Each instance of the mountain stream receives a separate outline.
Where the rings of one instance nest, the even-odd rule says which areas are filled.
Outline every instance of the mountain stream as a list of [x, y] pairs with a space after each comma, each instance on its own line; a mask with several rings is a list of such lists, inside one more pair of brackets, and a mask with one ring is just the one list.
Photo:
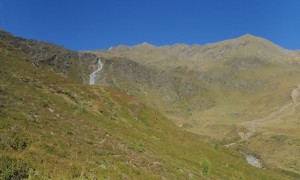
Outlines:
[[90, 76], [89, 83], [90, 85], [94, 85], [95, 84], [95, 80], [97, 73], [98, 73], [102, 70], [103, 66], [103, 64], [100, 59], [98, 59], [97, 66], [97, 67], [96, 71], [92, 72], [89, 76]]

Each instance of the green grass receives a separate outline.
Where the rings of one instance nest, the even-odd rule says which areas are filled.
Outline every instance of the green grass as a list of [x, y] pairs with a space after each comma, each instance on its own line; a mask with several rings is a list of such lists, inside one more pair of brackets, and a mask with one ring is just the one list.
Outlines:
[[257, 169], [247, 164], [241, 155], [233, 151], [227, 150], [222, 147], [216, 148], [209, 144], [203, 143], [201, 137], [181, 130], [163, 115], [145, 105], [135, 98], [111, 88], [96, 86], [92, 87], [75, 83], [70, 80], [55, 73], [49, 69], [36, 67], [27, 59], [27, 55], [14, 50], [0, 41], [0, 58], [1, 62], [0, 73], [0, 124], [1, 156], [0, 160], [1, 170], [1, 177], [8, 179], [17, 175], [21, 178], [38, 179], [102, 179], [106, 178], [117, 179], [127, 178], [132, 179], [160, 179], [164, 177], [168, 179], [197, 179], [201, 178], [220, 179], [283, 179], [285, 176], [272, 171]]
[[[116, 62], [114, 67], [109, 65], [110, 69], [105, 69], [98, 79], [104, 76], [114, 83], [108, 83], [109, 87], [117, 84], [119, 90], [135, 95], [148, 106], [153, 108], [162, 113], [183, 129], [207, 137], [213, 142], [217, 140], [225, 144], [235, 142], [240, 139], [239, 132], [247, 133], [248, 128], [240, 123], [266, 117], [271, 113], [292, 102], [291, 93], [293, 89], [299, 85], [300, 70], [299, 57], [294, 51], [288, 51], [264, 39], [247, 35], [239, 38], [201, 46], [176, 45], [172, 46], [158, 47], [145, 44], [129, 47], [119, 46], [107, 51], [94, 51], [98, 56], [108, 58], [110, 62]], [[258, 150], [254, 153], [263, 154], [262, 158], [267, 167], [300, 174], [299, 147], [291, 143], [283, 143], [281, 138], [272, 138], [271, 143], [269, 137], [285, 136], [287, 142], [300, 140], [299, 127], [299, 106], [294, 114], [266, 122], [258, 124], [258, 132], [252, 142], [243, 144], [246, 150]], [[175, 86], [169, 86], [167, 82], [158, 87], [149, 86], [148, 79], [138, 75], [131, 69], [142, 70], [145, 75], [150, 74], [151, 78], [163, 71], [174, 77], [172, 82]], [[153, 79], [158, 84], [172, 78], [161, 76]], [[132, 64], [132, 61], [138, 62], [139, 66], [127, 67], [126, 64]], [[183, 93], [187, 96], [177, 96]], [[122, 61], [122, 65], [117, 65]]]

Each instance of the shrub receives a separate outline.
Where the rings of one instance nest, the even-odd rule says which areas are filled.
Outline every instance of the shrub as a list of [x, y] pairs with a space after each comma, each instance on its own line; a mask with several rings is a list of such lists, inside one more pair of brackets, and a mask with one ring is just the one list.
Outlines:
[[15, 151], [19, 150], [23, 150], [29, 146], [30, 142], [26, 137], [22, 137], [22, 135], [13, 133], [12, 135], [6, 135], [0, 136], [0, 149], [5, 150], [3, 149], [10, 150], [15, 150]]
[[0, 156], [0, 179], [7, 180], [16, 180], [21, 179], [28, 178], [28, 175], [30, 168], [29, 164], [20, 159], [13, 158], [6, 156]]
[[207, 177], [209, 174], [210, 166], [210, 162], [208, 160], [204, 159], [201, 164], [201, 172], [202, 176]]

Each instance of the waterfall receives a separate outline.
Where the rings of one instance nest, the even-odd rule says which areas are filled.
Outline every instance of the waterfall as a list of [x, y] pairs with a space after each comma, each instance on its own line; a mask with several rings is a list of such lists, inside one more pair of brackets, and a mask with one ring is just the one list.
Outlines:
[[89, 83], [90, 85], [94, 85], [95, 83], [96, 74], [100, 72], [102, 70], [103, 66], [103, 64], [100, 59], [96, 59], [98, 60], [97, 64], [98, 62], [97, 69], [97, 70], [93, 72], [88, 76], [90, 76]]

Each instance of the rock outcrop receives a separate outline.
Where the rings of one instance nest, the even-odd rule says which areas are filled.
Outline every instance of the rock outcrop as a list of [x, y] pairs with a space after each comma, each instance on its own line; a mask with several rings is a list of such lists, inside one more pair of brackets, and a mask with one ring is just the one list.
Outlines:
[[300, 84], [297, 88], [293, 89], [292, 94], [291, 92], [291, 96], [292, 98], [294, 103], [296, 103], [300, 102]]

